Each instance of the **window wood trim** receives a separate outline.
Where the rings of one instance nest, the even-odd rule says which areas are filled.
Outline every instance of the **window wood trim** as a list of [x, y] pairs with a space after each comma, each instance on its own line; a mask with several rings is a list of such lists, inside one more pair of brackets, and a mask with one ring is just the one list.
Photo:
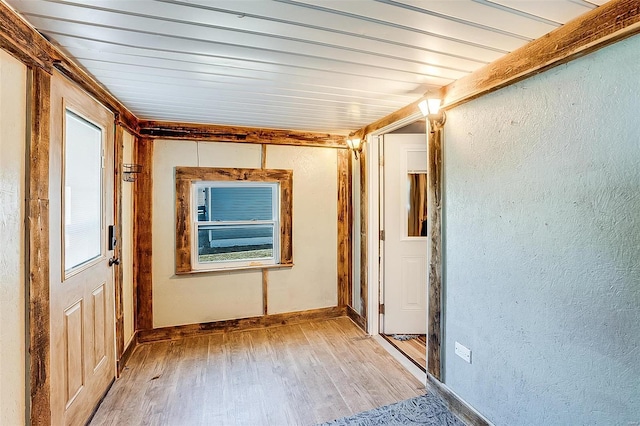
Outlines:
[[[277, 264], [270, 267], [282, 267], [293, 266], [292, 218], [293, 210], [292, 200], [293, 180], [293, 171], [280, 169], [211, 168], [199, 167], [175, 167], [176, 197], [176, 235], [175, 268], [176, 274], [186, 274], [216, 272], [215, 268], [204, 270], [194, 270], [191, 261], [192, 240], [191, 207], [191, 193], [192, 183], [202, 181], [236, 181], [259, 182], [272, 182], [279, 183], [280, 189], [280, 258]], [[250, 265], [246, 267], [217, 269], [221, 271], [251, 269]]]

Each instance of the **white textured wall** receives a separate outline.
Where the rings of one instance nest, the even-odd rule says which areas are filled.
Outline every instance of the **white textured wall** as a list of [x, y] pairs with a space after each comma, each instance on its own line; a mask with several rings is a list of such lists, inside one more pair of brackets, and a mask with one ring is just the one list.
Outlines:
[[[175, 276], [175, 196], [174, 167], [183, 166], [261, 168], [261, 145], [250, 144], [174, 141], [154, 141], [153, 200], [153, 299], [154, 327], [206, 322], [262, 315], [262, 274], [260, 270], [219, 273], [201, 273], [184, 276]], [[285, 312], [337, 305], [337, 156], [333, 149], [284, 147], [269, 146], [267, 150], [267, 167], [294, 169], [294, 223], [294, 268], [269, 271], [269, 313]]]
[[[445, 383], [497, 425], [629, 425], [640, 421], [640, 39], [638, 35], [587, 56], [448, 111], [445, 140], [445, 360]], [[473, 350], [473, 364], [469, 365], [453, 354], [456, 340]]]
[[5, 52], [0, 49], [0, 425], [19, 425], [25, 423], [25, 325], [24, 226], [26, 111], [26, 67]]
[[269, 287], [268, 299], [269, 313], [280, 313], [333, 306], [337, 306], [337, 150], [330, 148], [319, 148], [284, 146], [269, 146], [267, 150], [267, 168], [293, 170], [293, 253], [294, 268], [269, 270]]
[[[133, 288], [133, 187], [134, 183], [123, 182], [122, 191], [122, 240], [121, 263], [123, 270], [123, 290], [124, 336], [125, 348], [133, 337], [134, 329]], [[129, 164], [134, 163], [133, 156], [134, 137], [129, 133], [125, 131], [123, 143], [123, 164]]]

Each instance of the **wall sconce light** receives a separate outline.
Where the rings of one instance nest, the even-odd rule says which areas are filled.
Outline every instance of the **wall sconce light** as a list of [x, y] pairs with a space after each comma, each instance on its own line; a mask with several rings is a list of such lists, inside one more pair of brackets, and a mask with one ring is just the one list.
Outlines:
[[347, 139], [347, 143], [349, 147], [349, 149], [353, 151], [354, 153], [355, 159], [358, 160], [358, 153], [362, 151], [361, 139], [360, 138], [356, 138], [350, 135]]
[[137, 180], [138, 174], [142, 172], [142, 166], [138, 164], [123, 164], [122, 167], [123, 181], [128, 182], [134, 182]]
[[445, 112], [440, 110], [441, 99], [433, 98], [428, 98], [421, 101], [418, 105], [423, 115], [428, 119], [432, 133], [436, 128], [442, 128], [444, 125], [446, 120], [446, 116]]

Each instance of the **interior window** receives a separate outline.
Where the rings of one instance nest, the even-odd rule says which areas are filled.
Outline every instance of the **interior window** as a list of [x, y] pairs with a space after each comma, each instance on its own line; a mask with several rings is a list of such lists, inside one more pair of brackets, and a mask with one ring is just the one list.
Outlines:
[[176, 167], [176, 273], [185, 273], [274, 266], [292, 266], [292, 171], [269, 169], [233, 169], [190, 167]]

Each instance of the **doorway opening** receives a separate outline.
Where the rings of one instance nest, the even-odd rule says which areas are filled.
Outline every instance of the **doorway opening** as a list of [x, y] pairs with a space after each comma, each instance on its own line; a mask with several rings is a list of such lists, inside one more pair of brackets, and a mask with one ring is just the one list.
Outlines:
[[380, 335], [421, 370], [426, 372], [427, 345], [426, 341], [428, 280], [427, 269], [427, 136], [425, 120], [421, 119], [378, 136], [376, 141], [378, 150], [378, 219], [379, 235], [378, 248], [379, 252], [378, 299], [378, 326]]

